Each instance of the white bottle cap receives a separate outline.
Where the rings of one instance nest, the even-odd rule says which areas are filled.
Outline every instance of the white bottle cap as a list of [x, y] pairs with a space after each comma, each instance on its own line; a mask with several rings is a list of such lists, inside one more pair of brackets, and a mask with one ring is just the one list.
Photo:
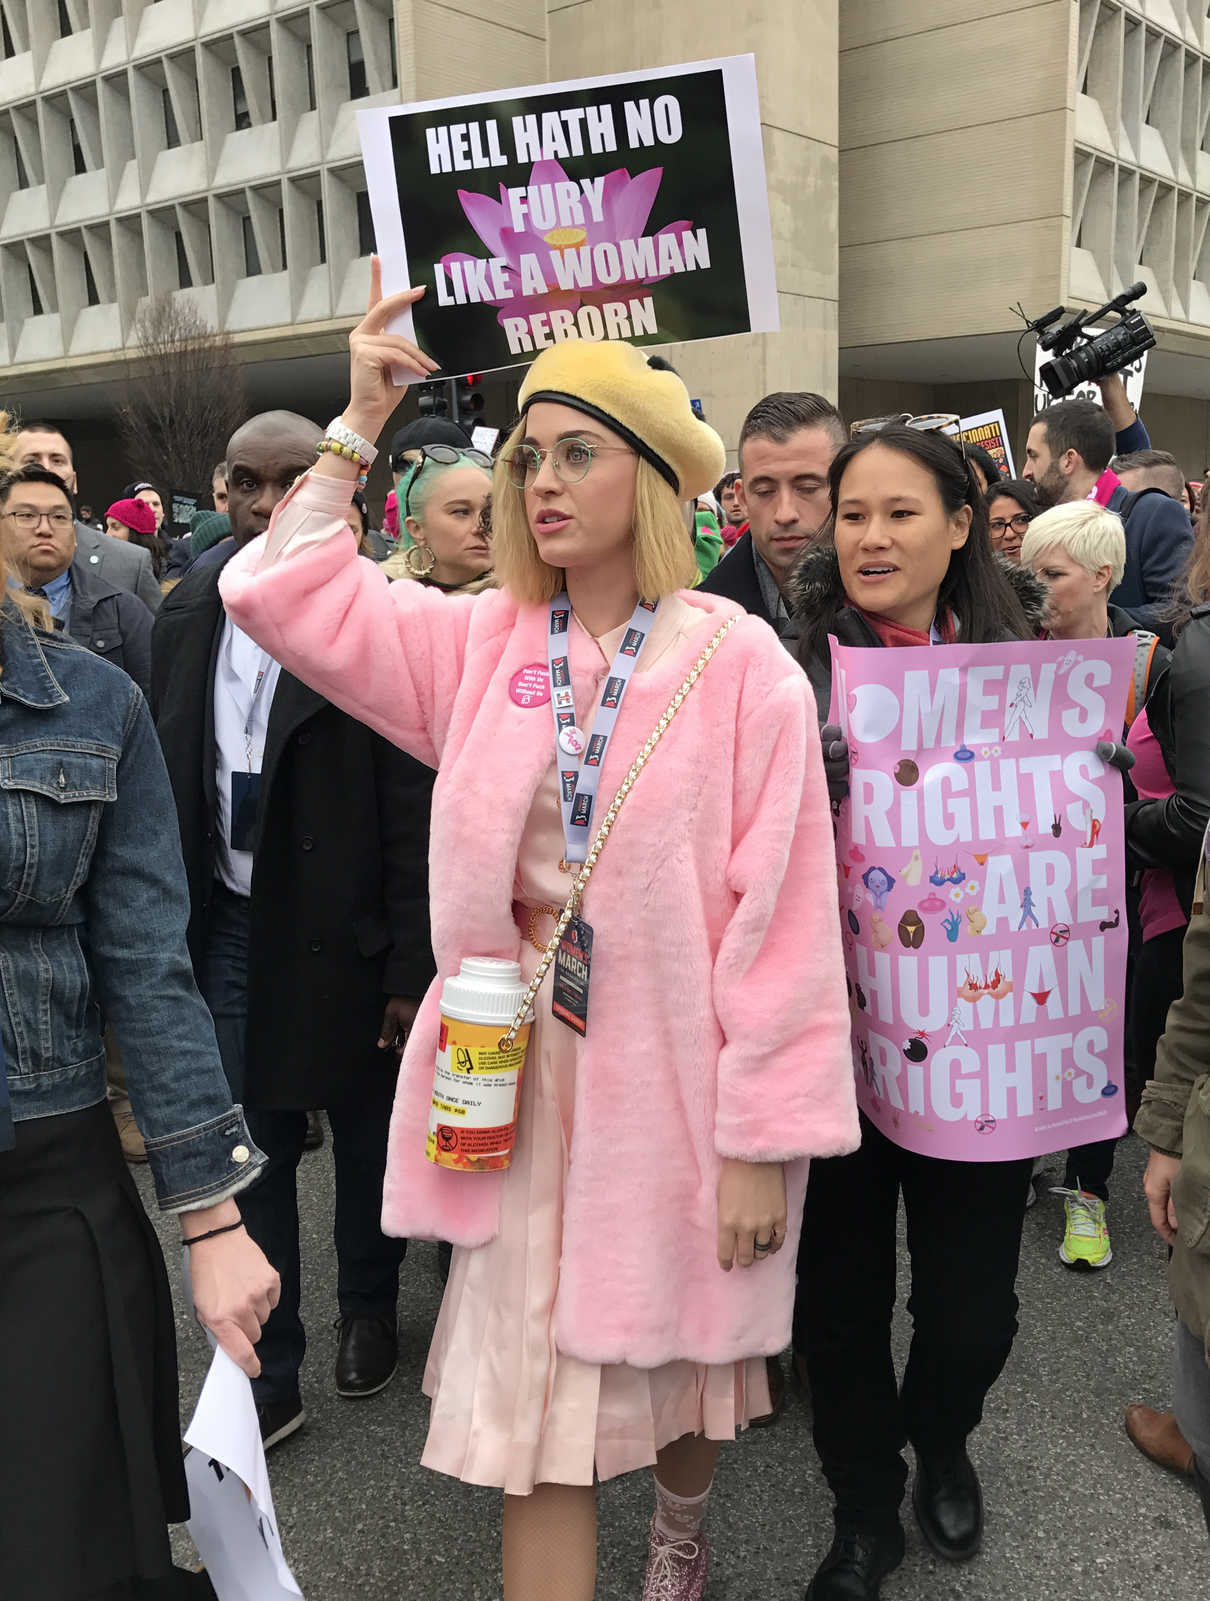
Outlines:
[[496, 958], [470, 957], [462, 959], [460, 973], [446, 979], [443, 986], [440, 1007], [443, 1014], [455, 1020], [486, 1024], [510, 1024], [525, 995], [527, 986], [521, 981], [520, 962]]

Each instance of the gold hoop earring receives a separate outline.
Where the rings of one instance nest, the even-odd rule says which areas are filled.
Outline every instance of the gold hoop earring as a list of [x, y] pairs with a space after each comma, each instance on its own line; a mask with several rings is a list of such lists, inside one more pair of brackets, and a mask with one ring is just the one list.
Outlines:
[[[424, 541], [418, 541], [407, 549], [404, 558], [404, 564], [409, 574], [415, 578], [426, 578], [433, 570], [436, 564], [436, 555]], [[414, 564], [413, 558], [418, 557], [427, 564], [420, 566]]]

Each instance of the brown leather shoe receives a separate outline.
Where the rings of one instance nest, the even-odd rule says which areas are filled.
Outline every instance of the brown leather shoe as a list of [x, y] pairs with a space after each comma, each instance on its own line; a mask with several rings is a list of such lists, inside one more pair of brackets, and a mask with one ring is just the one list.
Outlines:
[[137, 1125], [129, 1096], [111, 1097], [109, 1102], [124, 1158], [128, 1163], [142, 1164], [148, 1161], [144, 1139]]
[[1192, 1476], [1194, 1456], [1192, 1449], [1184, 1438], [1173, 1413], [1158, 1411], [1139, 1402], [1128, 1406], [1125, 1412], [1125, 1426], [1127, 1434], [1139, 1451], [1156, 1464], [1184, 1476]]

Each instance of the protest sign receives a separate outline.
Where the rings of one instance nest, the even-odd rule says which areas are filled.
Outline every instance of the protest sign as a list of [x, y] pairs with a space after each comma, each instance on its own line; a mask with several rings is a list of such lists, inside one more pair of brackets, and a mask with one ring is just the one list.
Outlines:
[[[1137, 413], [1141, 407], [1148, 352], [1145, 351], [1119, 373], [1124, 381], [1128, 399]], [[1034, 412], [1042, 411], [1056, 402], [1041, 379], [1041, 367], [1053, 359], [1053, 353], [1044, 352], [1039, 345], [1035, 354], [1034, 395]], [[1102, 402], [1100, 389], [1092, 382], [1082, 382], [1063, 399], [1089, 399], [1101, 406]], [[1104, 330], [1096, 326], [1088, 331], [1094, 336]]]
[[989, 452], [1000, 471], [1002, 477], [1015, 479], [1016, 475], [1003, 409], [997, 409], [962, 419], [955, 436], [965, 443], [977, 445]]
[[217, 1347], [192, 1420], [184, 1437], [187, 1447], [185, 1469], [190, 1501], [189, 1530], [219, 1601], [293, 1601], [302, 1594], [283, 1556], [256, 1409], [248, 1377], [222, 1349]]
[[1130, 639], [874, 650], [833, 646], [833, 720], [844, 729], [851, 756], [850, 792], [837, 819], [838, 878], [859, 1105], [885, 1135], [909, 1151], [967, 1161], [1027, 1158], [1125, 1132], [1122, 1079], [1124, 992], [1127, 942], [1122, 781], [1094, 752], [1098, 739], [1120, 740], [1136, 646]]
[[646, 345], [778, 328], [778, 314], [754, 61], [750, 56], [358, 112], [358, 123], [385, 293], [424, 283], [427, 293], [395, 330], [417, 338], [441, 363], [445, 376], [522, 364], [538, 351], [566, 338], [622, 339]]

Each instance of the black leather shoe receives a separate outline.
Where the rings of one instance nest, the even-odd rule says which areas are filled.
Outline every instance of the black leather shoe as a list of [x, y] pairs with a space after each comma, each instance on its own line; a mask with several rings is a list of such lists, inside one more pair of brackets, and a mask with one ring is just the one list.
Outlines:
[[954, 1451], [933, 1456], [917, 1455], [917, 1471], [913, 1491], [913, 1504], [921, 1530], [928, 1544], [938, 1556], [953, 1562], [967, 1561], [977, 1555], [982, 1539], [984, 1512], [980, 1482], [964, 1447]]
[[806, 1592], [806, 1601], [876, 1601], [882, 1580], [900, 1565], [905, 1553], [905, 1539], [902, 1527], [897, 1521], [880, 1529], [858, 1528], [838, 1528], [831, 1547], [819, 1567]]
[[257, 1403], [256, 1408], [263, 1446], [266, 1452], [299, 1430], [305, 1422], [305, 1413], [298, 1395], [283, 1399]]
[[335, 1326], [340, 1336], [335, 1366], [335, 1381], [337, 1393], [344, 1398], [360, 1398], [372, 1395], [384, 1389], [395, 1374], [398, 1356], [398, 1340], [396, 1326], [393, 1320], [370, 1317], [337, 1318]]

